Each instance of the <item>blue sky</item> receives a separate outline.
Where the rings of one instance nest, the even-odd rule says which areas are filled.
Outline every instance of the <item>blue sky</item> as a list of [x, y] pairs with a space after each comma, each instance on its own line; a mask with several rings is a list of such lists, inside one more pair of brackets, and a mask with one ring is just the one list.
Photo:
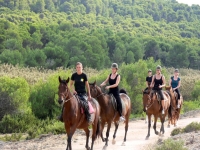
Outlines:
[[175, 0], [178, 1], [180, 3], [184, 3], [189, 5], [196, 4], [200, 5], [200, 0]]

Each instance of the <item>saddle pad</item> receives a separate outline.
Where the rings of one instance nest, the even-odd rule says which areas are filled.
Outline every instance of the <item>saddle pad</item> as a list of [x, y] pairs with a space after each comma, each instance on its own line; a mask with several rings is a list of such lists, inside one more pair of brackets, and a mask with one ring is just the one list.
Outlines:
[[[94, 109], [90, 102], [88, 100], [89, 113], [92, 114], [94, 113]], [[83, 107], [81, 107], [81, 108], [81, 112], [83, 115], [84, 111]]]

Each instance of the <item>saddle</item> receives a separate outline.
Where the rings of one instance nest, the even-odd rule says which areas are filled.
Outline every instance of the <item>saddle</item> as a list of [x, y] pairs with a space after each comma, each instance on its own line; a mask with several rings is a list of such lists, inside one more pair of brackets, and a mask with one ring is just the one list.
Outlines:
[[[119, 111], [117, 109], [117, 103], [116, 99], [113, 94], [109, 94], [110, 96], [111, 102], [115, 111]], [[125, 108], [125, 105], [123, 100], [121, 98], [122, 108], [122, 113]]]
[[152, 94], [156, 94], [157, 99], [160, 103], [161, 100], [161, 97], [160, 96], [156, 90], [152, 90], [152, 92], [151, 90]]
[[91, 103], [89, 102], [91, 101], [86, 100], [89, 98], [86, 96], [80, 95], [76, 95], [77, 100], [81, 105], [81, 111], [82, 115], [85, 111], [89, 111], [90, 114], [94, 113], [94, 109]]

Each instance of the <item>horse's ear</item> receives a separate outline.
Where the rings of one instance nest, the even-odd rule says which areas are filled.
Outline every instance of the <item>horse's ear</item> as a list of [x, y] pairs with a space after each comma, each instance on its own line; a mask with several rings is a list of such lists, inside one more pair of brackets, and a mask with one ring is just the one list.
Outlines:
[[93, 84], [95, 87], [96, 83], [96, 79]]
[[60, 75], [59, 78], [58, 77], [60, 84], [61, 82], [62, 81]]
[[69, 78], [68, 76], [68, 80], [67, 78], [66, 83], [68, 83], [70, 79]]

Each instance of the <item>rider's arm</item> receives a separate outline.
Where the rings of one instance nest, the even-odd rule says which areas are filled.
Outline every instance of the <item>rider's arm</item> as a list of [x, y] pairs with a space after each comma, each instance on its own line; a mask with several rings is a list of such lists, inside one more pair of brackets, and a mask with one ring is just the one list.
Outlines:
[[180, 88], [181, 84], [181, 81], [179, 79], [178, 86], [174, 89], [176, 89]]
[[150, 87], [153, 87], [154, 85], [154, 80], [155, 76], [153, 74], [151, 85], [150, 83]]
[[74, 81], [72, 80], [70, 80], [69, 90], [70, 88], [72, 93], [76, 93], [75, 89], [74, 88]]
[[87, 89], [88, 97], [91, 98], [90, 89], [90, 87], [88, 81], [85, 81], [86, 89]]
[[114, 88], [118, 86], [120, 82], [120, 75], [118, 75], [117, 79], [115, 84], [108, 86], [110, 88]]
[[148, 87], [148, 81], [146, 81], [146, 87]]
[[108, 76], [104, 82], [102, 82], [100, 86], [105, 86], [109, 79], [109, 74]]

